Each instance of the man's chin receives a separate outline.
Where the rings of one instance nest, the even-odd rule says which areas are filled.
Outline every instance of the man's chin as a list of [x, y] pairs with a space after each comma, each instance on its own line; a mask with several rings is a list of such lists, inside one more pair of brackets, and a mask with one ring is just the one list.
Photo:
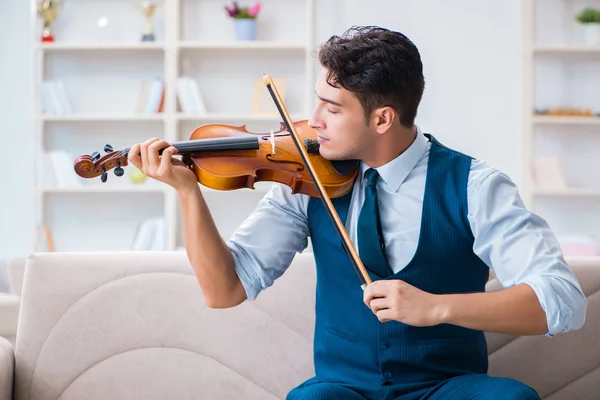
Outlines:
[[321, 157], [329, 161], [340, 161], [353, 160], [356, 158], [342, 152], [338, 152], [334, 151], [326, 145], [321, 144], [319, 148], [319, 153]]
[[339, 154], [335, 154], [327, 151], [326, 150], [324, 151], [322, 147], [319, 151], [320, 155], [325, 159], [329, 161], [338, 161], [343, 159]]

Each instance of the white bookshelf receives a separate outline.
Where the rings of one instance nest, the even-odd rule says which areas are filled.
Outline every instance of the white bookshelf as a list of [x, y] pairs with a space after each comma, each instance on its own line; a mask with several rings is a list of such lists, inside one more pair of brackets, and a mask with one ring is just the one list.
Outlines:
[[[566, 243], [568, 237], [587, 237], [594, 243], [600, 255], [600, 98], [597, 94], [600, 90], [600, 43], [594, 44], [584, 43], [581, 27], [575, 20], [575, 15], [584, 7], [600, 8], [600, 1], [570, 0], [525, 0], [524, 5], [524, 44], [525, 66], [524, 75], [525, 91], [524, 102], [523, 197], [528, 206], [547, 220], [559, 238]], [[547, 186], [538, 181], [533, 172], [538, 157], [549, 157], [558, 159], [564, 179], [564, 185]], [[592, 115], [586, 116], [558, 115], [546, 111], [555, 107], [589, 109]], [[575, 263], [597, 263], [600, 257], [582, 257], [575, 254], [567, 254], [568, 259]]]
[[[139, 224], [148, 218], [163, 217], [166, 222], [166, 248], [173, 251], [184, 245], [177, 194], [169, 187], [148, 178], [143, 184], [132, 184], [128, 177], [130, 166], [125, 167], [125, 176], [117, 177], [111, 169], [106, 183], [101, 183], [100, 178], [89, 180], [78, 177], [72, 169], [64, 172], [79, 180], [76, 185], [49, 185], [43, 178], [45, 173], [41, 155], [53, 150], [67, 150], [74, 158], [97, 151], [104, 156], [103, 146], [108, 143], [117, 151], [156, 136], [171, 142], [187, 140], [194, 129], [205, 123], [223, 123], [237, 126], [244, 125], [251, 131], [266, 132], [280, 127], [279, 115], [254, 115], [252, 108], [255, 81], [265, 73], [285, 80], [285, 103], [294, 120], [308, 118], [313, 105], [314, 77], [317, 63], [312, 54], [314, 43], [314, 0], [263, 1], [258, 23], [256, 41], [235, 40], [233, 21], [227, 16], [221, 0], [159, 0], [153, 23], [156, 38], [155, 42], [140, 42], [145, 20], [135, 1], [107, 0], [65, 1], [52, 27], [56, 42], [40, 44], [41, 22], [36, 13], [37, 0], [31, 0], [32, 50], [35, 66], [32, 78], [35, 164], [35, 237], [39, 239], [41, 227], [50, 227], [57, 251], [129, 250]], [[255, 190], [218, 191], [201, 187], [222, 235], [227, 238], [253, 209], [270, 187], [270, 183], [260, 183]], [[189, 76], [196, 80], [207, 111], [204, 115], [184, 113], [177, 98], [176, 83], [179, 76]], [[61, 81], [73, 109], [71, 113], [57, 114], [48, 113], [40, 101], [43, 80]], [[144, 82], [155, 77], [162, 77], [166, 83], [163, 110], [158, 113], [140, 113], [139, 100]], [[44, 243], [38, 243], [35, 250], [44, 250]]]

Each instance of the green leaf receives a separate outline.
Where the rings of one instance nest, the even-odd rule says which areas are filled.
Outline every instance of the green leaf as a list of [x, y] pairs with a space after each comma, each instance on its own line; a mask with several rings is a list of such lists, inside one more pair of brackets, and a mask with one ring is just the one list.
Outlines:
[[600, 23], [600, 10], [588, 7], [580, 11], [575, 17], [576, 21], [583, 24], [594, 23]]

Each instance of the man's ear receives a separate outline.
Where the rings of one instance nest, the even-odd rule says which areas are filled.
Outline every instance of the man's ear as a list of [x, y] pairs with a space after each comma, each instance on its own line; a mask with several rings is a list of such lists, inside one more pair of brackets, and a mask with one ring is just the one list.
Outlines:
[[394, 121], [398, 116], [395, 110], [392, 107], [386, 106], [373, 110], [373, 120], [375, 129], [378, 134], [382, 134], [387, 132], [392, 128]]

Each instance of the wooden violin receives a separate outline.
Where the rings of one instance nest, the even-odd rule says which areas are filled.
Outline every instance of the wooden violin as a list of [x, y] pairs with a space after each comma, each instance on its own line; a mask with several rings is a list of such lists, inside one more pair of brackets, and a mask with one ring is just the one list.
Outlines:
[[[289, 186], [293, 193], [301, 193], [316, 197], [320, 196], [316, 187], [283, 122], [278, 132], [264, 133], [254, 133], [247, 131], [246, 125], [236, 126], [221, 124], [206, 124], [193, 130], [188, 141], [172, 143], [185, 163], [195, 172], [199, 183], [210, 188], [218, 190], [235, 190], [245, 188], [254, 188], [255, 182], [277, 182]], [[319, 155], [319, 144], [316, 140], [316, 130], [310, 127], [305, 119], [294, 123], [295, 129], [299, 132], [313, 165], [329, 196], [333, 198], [342, 196], [352, 189], [357, 172], [357, 162], [353, 160], [341, 161], [327, 161]], [[111, 145], [106, 145], [104, 150], [108, 153], [103, 157], [97, 152], [91, 155], [82, 155], [75, 160], [74, 167], [76, 173], [83, 178], [94, 178], [100, 176], [104, 183], [107, 179], [107, 172], [114, 169], [115, 175], [123, 176], [123, 167], [128, 165], [128, 148], [114, 152]]]
[[[218, 124], [209, 124], [198, 127], [191, 133], [188, 141], [171, 143], [178, 151], [186, 165], [194, 171], [200, 184], [219, 190], [233, 190], [243, 188], [253, 188], [255, 182], [264, 181], [278, 182], [289, 186], [294, 193], [301, 193], [321, 198], [338, 232], [345, 250], [349, 256], [357, 273], [363, 289], [371, 280], [339, 217], [331, 199], [342, 196], [352, 190], [359, 168], [359, 160], [329, 161], [320, 156], [316, 130], [310, 127], [305, 119], [293, 123], [270, 75], [263, 75], [264, 82], [283, 120], [279, 131], [269, 133], [249, 133], [245, 125], [237, 126]], [[107, 179], [107, 172], [113, 168], [116, 176], [124, 175], [123, 167], [128, 164], [128, 149], [113, 151], [112, 146], [106, 145], [104, 150], [109, 153], [102, 157], [97, 151], [90, 155], [83, 155], [77, 158], [74, 163], [75, 173], [84, 178], [94, 178], [100, 176], [104, 183]]]

